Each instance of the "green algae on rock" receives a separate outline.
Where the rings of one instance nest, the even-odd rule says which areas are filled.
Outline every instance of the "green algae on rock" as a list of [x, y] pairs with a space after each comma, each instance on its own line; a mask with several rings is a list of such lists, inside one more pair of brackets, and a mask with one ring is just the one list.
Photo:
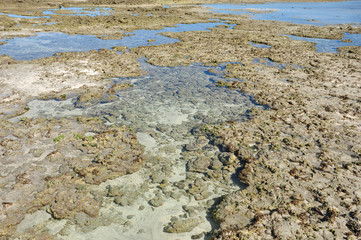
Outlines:
[[[95, 119], [74, 118], [56, 120], [36, 119], [32, 120], [26, 119], [17, 123], [1, 122], [2, 128], [7, 130], [1, 133], [1, 150], [6, 149], [7, 153], [2, 164], [7, 175], [1, 182], [8, 187], [2, 189], [2, 196], [7, 196], [5, 201], [11, 203], [11, 208], [5, 208], [5, 219], [1, 225], [1, 236], [8, 236], [12, 234], [16, 226], [24, 217], [26, 213], [33, 212], [45, 208], [51, 213], [54, 218], [61, 219], [65, 218], [70, 219], [74, 218], [78, 213], [82, 212], [93, 218], [97, 217], [101, 203], [100, 199], [89, 192], [93, 184], [99, 184], [107, 180], [137, 171], [143, 164], [143, 149], [139, 144], [135, 135], [129, 132], [126, 127], [107, 127]], [[33, 154], [28, 154], [27, 158], [36, 160], [33, 164], [28, 167], [26, 171], [21, 170], [22, 164], [18, 162], [18, 170], [9, 168], [8, 164], [15, 162], [18, 157], [25, 156], [21, 153], [27, 148], [34, 148]], [[55, 141], [60, 135], [63, 140]], [[13, 140], [7, 140], [10, 135]]]

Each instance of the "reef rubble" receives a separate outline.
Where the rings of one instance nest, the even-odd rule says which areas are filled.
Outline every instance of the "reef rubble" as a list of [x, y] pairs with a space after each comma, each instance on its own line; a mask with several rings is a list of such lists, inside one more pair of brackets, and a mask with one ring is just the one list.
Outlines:
[[[341, 40], [346, 32], [352, 34], [361, 33], [361, 26], [351, 24], [320, 26], [303, 25], [284, 22], [252, 20], [246, 15], [213, 14], [200, 5], [189, 5], [200, 1], [135, 1], [102, 0], [54, 2], [23, 0], [18, 2], [2, 1], [0, 5], [8, 13], [42, 16], [41, 8], [48, 9], [65, 6], [99, 6], [112, 8], [112, 14], [105, 16], [75, 16], [55, 15], [50, 18], [17, 18], [1, 15], [0, 39], [30, 36], [39, 31], [57, 31], [72, 34], [92, 34], [108, 39], [122, 38], [125, 32], [140, 29], [156, 29], [181, 23], [207, 22], [210, 18], [229, 24], [205, 31], [161, 33], [165, 36], [180, 40], [176, 43], [127, 49], [117, 46], [112, 49], [59, 53], [51, 57], [19, 62], [6, 55], [0, 56], [0, 85], [4, 91], [0, 94], [0, 146], [1, 164], [0, 195], [0, 239], [64, 239], [77, 231], [85, 233], [119, 222], [128, 232], [137, 217], [130, 213], [124, 218], [109, 210], [121, 206], [126, 214], [129, 208], [137, 206], [139, 215], [154, 212], [160, 218], [170, 215], [168, 223], [160, 227], [166, 233], [184, 237], [216, 239], [358, 239], [361, 235], [361, 181], [360, 174], [361, 142], [359, 134], [361, 130], [360, 102], [361, 46], [339, 47], [337, 53], [321, 53], [316, 51], [314, 43], [293, 40], [285, 35]], [[127, 126], [117, 125], [110, 115], [106, 119], [86, 116], [47, 119], [20, 117], [30, 109], [26, 104], [33, 99], [52, 99], [62, 101], [75, 96], [74, 106], [80, 110], [104, 103], [110, 103], [126, 89], [134, 87], [129, 83], [113, 83], [112, 78], [146, 75], [139, 62], [140, 57], [154, 66], [177, 67], [200, 63], [209, 66], [208, 75], [223, 74], [227, 78], [210, 84], [249, 96], [253, 103], [264, 106], [246, 111], [247, 120], [239, 121], [233, 119], [219, 123], [199, 114], [204, 124], [187, 130], [175, 125], [159, 124], [151, 131], [139, 134]], [[43, 223], [28, 225], [29, 216], [39, 219], [44, 218], [47, 224], [67, 222], [54, 232]], [[146, 178], [142, 183], [123, 185], [113, 183], [126, 176], [143, 181], [140, 175]], [[174, 172], [173, 165], [186, 171], [184, 179], [170, 181]], [[170, 202], [179, 202], [183, 216], [169, 206]], [[212, 223], [208, 232], [202, 230], [205, 219]], [[181, 156], [179, 161], [171, 164], [167, 161], [177, 154]], [[165, 155], [153, 156], [150, 152], [154, 149]], [[221, 70], [216, 71], [210, 67], [226, 64]], [[250, 43], [265, 44], [270, 48], [260, 48]], [[132, 119], [131, 114], [124, 114], [124, 119]], [[162, 5], [177, 3], [168, 9]], [[146, 199], [146, 204], [139, 204], [139, 199]], [[161, 147], [156, 144], [163, 141], [167, 143]], [[137, 234], [147, 234], [143, 228]], [[172, 211], [171, 215], [161, 209]]]

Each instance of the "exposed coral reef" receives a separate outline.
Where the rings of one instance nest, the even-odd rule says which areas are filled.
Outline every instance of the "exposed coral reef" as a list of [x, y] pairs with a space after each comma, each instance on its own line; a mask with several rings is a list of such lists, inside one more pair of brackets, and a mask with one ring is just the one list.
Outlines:
[[46, 209], [57, 219], [67, 218], [72, 219], [78, 214], [82, 212], [95, 219], [98, 215], [99, 209], [103, 198], [90, 191], [92, 186], [117, 177], [137, 171], [143, 164], [143, 148], [138, 142], [136, 137], [125, 127], [106, 127], [98, 119], [79, 118], [54, 120], [38, 119], [34, 120], [24, 119], [16, 124], [5, 121], [1, 122], [2, 133], [0, 138], [2, 158], [1, 163], [2, 167], [1, 194], [2, 198], [1, 233], [2, 237], [11, 235], [27, 213], [35, 212], [39, 209]]

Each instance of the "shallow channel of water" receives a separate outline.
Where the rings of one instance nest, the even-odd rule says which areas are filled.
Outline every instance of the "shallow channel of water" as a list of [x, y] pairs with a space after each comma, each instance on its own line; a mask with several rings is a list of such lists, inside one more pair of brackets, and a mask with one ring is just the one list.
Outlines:
[[[163, 36], [161, 33], [166, 32], [202, 31], [208, 31], [208, 28], [213, 28], [219, 25], [228, 25], [223, 22], [209, 22], [207, 23], [185, 24], [178, 24], [174, 27], [167, 27], [160, 30], [137, 30], [119, 40], [107, 40], [101, 39], [93, 35], [70, 35], [58, 32], [43, 32], [37, 33], [37, 35], [24, 38], [22, 37], [18, 37], [6, 40], [6, 44], [0, 46], [0, 55], [8, 55], [16, 60], [29, 60], [51, 56], [56, 53], [63, 52], [79, 52], [109, 48], [120, 45], [126, 47], [131, 48], [150, 45], [158, 45], [176, 42], [180, 40]], [[154, 40], [150, 42], [147, 40]]]
[[62, 8], [45, 10], [41, 13], [44, 15], [40, 16], [32, 16], [20, 15], [14, 14], [0, 13], [0, 15], [5, 15], [9, 17], [15, 18], [26, 19], [47, 18], [50, 18], [52, 14], [53, 15], [57, 15], [76, 16], [88, 16], [92, 17], [99, 16], [106, 16], [110, 15], [113, 10], [110, 8], [96, 8], [76, 7], [60, 7]]
[[[336, 53], [338, 52], [337, 48], [347, 46], [361, 46], [361, 34], [353, 34], [345, 33], [343, 38], [342, 39], [342, 40], [328, 39], [316, 38], [312, 38], [302, 37], [290, 35], [285, 35], [287, 36], [294, 40], [306, 41], [316, 43], [316, 51], [319, 52], [325, 52]], [[344, 42], [343, 40], [351, 40], [351, 42]]]
[[114, 9], [108, 8], [93, 8], [75, 7], [61, 7], [63, 8], [55, 9], [51, 9], [43, 11], [42, 14], [47, 15], [58, 15], [77, 16], [88, 16], [92, 17], [99, 16], [106, 16], [110, 15], [113, 10]]

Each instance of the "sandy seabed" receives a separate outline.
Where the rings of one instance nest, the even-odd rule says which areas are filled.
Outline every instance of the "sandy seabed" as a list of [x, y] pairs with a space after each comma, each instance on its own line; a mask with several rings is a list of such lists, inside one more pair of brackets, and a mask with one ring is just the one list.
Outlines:
[[[344, 33], [361, 33], [360, 25], [314, 26], [272, 21], [251, 20], [247, 15], [212, 14], [194, 1], [140, 2], [106, 1], [25, 1], [1, 1], [2, 12], [30, 16], [40, 16], [43, 10], [64, 6], [113, 8], [112, 14], [94, 17], [56, 14], [50, 18], [14, 18], [1, 14], [0, 38], [28, 37], [44, 31], [95, 35], [105, 39], [121, 39], [125, 32], [142, 29], [159, 29], [181, 23], [197, 23], [217, 19], [226, 23], [208, 31], [168, 33], [162, 35], [181, 40], [175, 43], [126, 49], [122, 46], [86, 52], [68, 52], [33, 60], [15, 60], [8, 56], [0, 55], [0, 112], [1, 116], [0, 149], [1, 176], [0, 181], [0, 239], [98, 239], [99, 235], [111, 239], [358, 239], [361, 235], [361, 181], [360, 177], [361, 133], [360, 105], [361, 97], [361, 47], [340, 47], [337, 53], [320, 53], [311, 42], [293, 40], [284, 35], [333, 39], [341, 39]], [[226, 105], [223, 98], [217, 99], [212, 93], [216, 88], [223, 94], [247, 96], [242, 103], [235, 101], [243, 110]], [[132, 106], [130, 95], [160, 89], [164, 96], [157, 97], [144, 95], [139, 104]], [[197, 79], [193, 92], [187, 92], [187, 82], [178, 77]], [[197, 94], [201, 96], [181, 106], [173, 97], [190, 99]], [[166, 76], [156, 85], [157, 69], [162, 67]], [[211, 90], [197, 87], [212, 79]], [[268, 48], [256, 48], [250, 42], [272, 46]], [[177, 79], [177, 86], [161, 87]], [[194, 71], [186, 72], [195, 64], [201, 64]], [[152, 76], [153, 85], [147, 82], [147, 75]], [[161, 6], [168, 4], [177, 4], [168, 9]], [[129, 100], [115, 105], [119, 98]], [[124, 77], [123, 83], [114, 79]]]

